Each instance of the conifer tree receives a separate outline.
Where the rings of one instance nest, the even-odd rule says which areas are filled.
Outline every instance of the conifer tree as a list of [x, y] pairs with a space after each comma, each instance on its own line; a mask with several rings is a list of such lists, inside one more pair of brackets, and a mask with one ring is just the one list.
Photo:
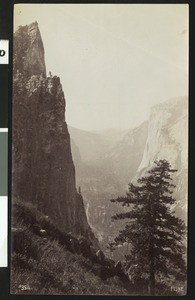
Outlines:
[[125, 212], [116, 214], [111, 218], [114, 220], [126, 219], [125, 227], [120, 231], [118, 236], [114, 240], [111, 246], [116, 246], [128, 243], [131, 245], [131, 251], [126, 257], [127, 263], [131, 266], [130, 273], [133, 272], [135, 279], [145, 278], [148, 283], [149, 294], [154, 295], [157, 281], [166, 281], [171, 278], [175, 280], [184, 280], [186, 272], [184, 255], [185, 251], [185, 225], [183, 221], [175, 216], [172, 208], [176, 201], [172, 196], [174, 186], [172, 182], [171, 174], [176, 172], [166, 160], [160, 160], [155, 162], [154, 166], [145, 176], [138, 179], [137, 185], [130, 183], [128, 192], [125, 197], [119, 197], [110, 201], [117, 202], [125, 206], [129, 207]]

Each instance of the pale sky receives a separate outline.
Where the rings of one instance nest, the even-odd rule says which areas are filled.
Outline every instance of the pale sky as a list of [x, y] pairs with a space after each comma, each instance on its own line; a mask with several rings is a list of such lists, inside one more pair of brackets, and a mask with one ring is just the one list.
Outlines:
[[149, 117], [150, 107], [158, 103], [173, 97], [184, 96], [188, 95], [188, 4], [183, 4], [43, 4], [15, 4], [14, 24], [15, 30], [20, 25], [27, 25], [34, 21], [38, 22], [44, 44], [47, 73], [51, 70], [52, 74], [60, 77], [66, 100], [66, 120], [68, 124], [81, 129], [94, 130], [112, 128], [132, 128], [140, 124]]

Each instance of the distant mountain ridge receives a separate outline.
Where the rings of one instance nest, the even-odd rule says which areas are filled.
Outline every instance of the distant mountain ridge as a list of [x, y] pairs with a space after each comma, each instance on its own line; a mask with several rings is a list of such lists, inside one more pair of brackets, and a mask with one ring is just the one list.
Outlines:
[[[89, 223], [99, 240], [104, 251], [109, 255], [110, 254], [107, 248], [107, 244], [116, 234], [120, 228], [121, 224], [114, 224], [111, 220], [112, 215], [120, 211], [120, 207], [110, 202], [109, 200], [122, 194], [125, 194], [128, 184], [133, 177], [141, 161], [147, 137], [147, 129], [148, 121], [129, 131], [106, 130], [96, 131], [95, 133], [90, 131], [89, 132], [69, 127], [71, 142], [71, 148], [76, 169], [77, 187], [81, 187], [82, 194], [84, 199], [85, 206]], [[94, 159], [92, 160], [88, 158], [83, 159], [82, 154], [86, 147], [88, 152], [93, 152]], [[96, 142], [95, 146], [89, 139], [95, 140]], [[99, 145], [100, 141], [102, 141], [103, 145]], [[116, 257], [119, 259], [120, 255]], [[82, 142], [83, 135], [84, 137]]]
[[[110, 147], [105, 148], [105, 140], [109, 140], [109, 136], [106, 138], [106, 131], [89, 132], [88, 138], [93, 137], [98, 134], [98, 141], [104, 141], [104, 146], [96, 144], [93, 148], [94, 161], [87, 160], [83, 161], [79, 145], [77, 137], [82, 138], [82, 133], [80, 136], [77, 128], [77, 135], [73, 134], [76, 132], [70, 130], [70, 134], [73, 145], [72, 147], [73, 159], [75, 163], [77, 176], [77, 186], [81, 186], [89, 222], [104, 247], [108, 241], [110, 237], [115, 236], [118, 229], [116, 225], [111, 222], [111, 217], [114, 213], [119, 212], [121, 208], [109, 203], [110, 199], [125, 194], [128, 188], [128, 183], [132, 181], [136, 183], [137, 179], [145, 174], [152, 166], [155, 160], [160, 159], [166, 159], [171, 163], [172, 167], [178, 169], [174, 179], [177, 186], [174, 195], [178, 200], [175, 209], [178, 216], [186, 220], [187, 204], [187, 173], [188, 151], [187, 133], [188, 115], [188, 104], [187, 97], [178, 97], [163, 102], [152, 107], [149, 120], [144, 122], [139, 126], [124, 133], [118, 141], [117, 137]], [[92, 151], [91, 143], [87, 143], [88, 151]], [[97, 146], [101, 148], [101, 156], [98, 152]]]
[[120, 131], [116, 130], [112, 130], [90, 131], [85, 130], [76, 128], [71, 126], [68, 126], [68, 127], [72, 140], [74, 140], [74, 144], [78, 147], [82, 161], [86, 163], [95, 164], [97, 159], [98, 160], [104, 156], [105, 152], [109, 151], [116, 143], [118, 141], [122, 138], [120, 137], [123, 136], [125, 131], [121, 130]]

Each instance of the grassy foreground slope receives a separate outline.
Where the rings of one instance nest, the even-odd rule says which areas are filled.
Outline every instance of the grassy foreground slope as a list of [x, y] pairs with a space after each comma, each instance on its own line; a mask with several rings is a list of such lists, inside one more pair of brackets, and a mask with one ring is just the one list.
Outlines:
[[[92, 255], [89, 251], [89, 245], [82, 238], [78, 239], [71, 237], [71, 233], [67, 234], [60, 233], [54, 226], [48, 218], [37, 211], [36, 207], [29, 203], [24, 203], [18, 200], [13, 203], [12, 241], [12, 256], [11, 279], [11, 293], [22, 294], [67, 294], [71, 295], [76, 294], [100, 294], [123, 295], [132, 294], [132, 285], [125, 279], [123, 280], [117, 276], [115, 270], [111, 267], [105, 266], [105, 261], [97, 261], [96, 255], [92, 260]], [[69, 243], [74, 240], [78, 243]]]

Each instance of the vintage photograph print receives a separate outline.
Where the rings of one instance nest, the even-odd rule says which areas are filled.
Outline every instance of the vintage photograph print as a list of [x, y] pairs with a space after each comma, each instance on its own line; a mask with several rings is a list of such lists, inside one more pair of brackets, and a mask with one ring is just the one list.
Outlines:
[[187, 295], [187, 246], [188, 142], [188, 48], [189, 44], [188, 5], [180, 4], [15, 4], [14, 9], [12, 131], [11, 278], [11, 294], [72, 295], [125, 295], [170, 296]]

